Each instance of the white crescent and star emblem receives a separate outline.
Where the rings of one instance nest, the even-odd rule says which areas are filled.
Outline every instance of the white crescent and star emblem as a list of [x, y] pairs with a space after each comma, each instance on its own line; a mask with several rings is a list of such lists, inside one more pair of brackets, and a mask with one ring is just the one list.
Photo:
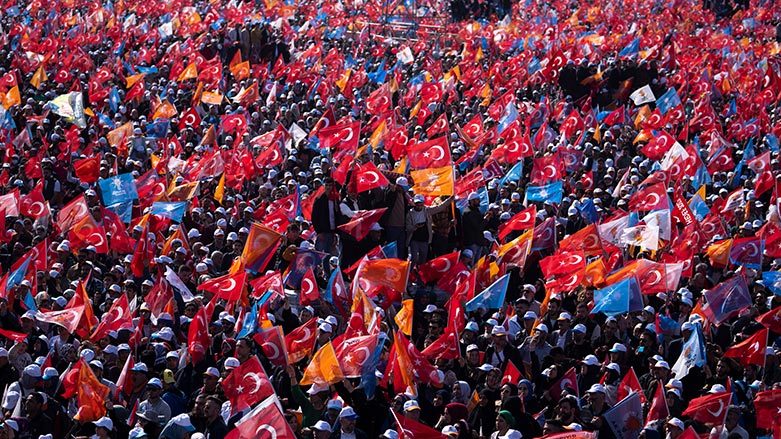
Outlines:
[[648, 285], [655, 285], [659, 283], [661, 281], [662, 277], [661, 273], [657, 270], [652, 270], [654, 271], [649, 272], [649, 276], [653, 276], [647, 281]]
[[706, 411], [715, 417], [721, 416], [720, 415], [723, 410], [725, 404], [723, 400], [719, 400], [718, 402], [719, 406], [718, 410], [714, 411], [710, 409], [706, 409]]
[[235, 279], [227, 279], [221, 286], [220, 284], [220, 289], [224, 291], [232, 291], [237, 285], [237, 283]]
[[306, 278], [302, 280], [301, 289], [302, 296], [303, 295], [307, 295], [312, 293], [315, 289], [311, 279]]
[[755, 257], [759, 255], [759, 251], [755, 243], [752, 242], [747, 245], [747, 256], [752, 258]]
[[[268, 342], [261, 345], [261, 346], [266, 356], [269, 360], [274, 360], [280, 358], [281, 356], [279, 349], [276, 344]], [[274, 353], [271, 355], [268, 353], [270, 352]]]
[[373, 171], [367, 171], [362, 174], [360, 178], [362, 182], [369, 184], [374, 184], [378, 182], [379, 181], [379, 177], [377, 173]]
[[277, 432], [275, 428], [269, 425], [265, 424], [264, 424], [262, 425], [261, 425], [257, 428], [255, 433], [257, 438], [261, 438], [265, 436], [260, 433], [262, 429], [263, 430], [267, 431], [270, 435], [270, 439], [277, 439]]
[[644, 204], [649, 207], [655, 206], [660, 203], [660, 197], [658, 194], [654, 193], [650, 193], [647, 197]]
[[105, 241], [103, 236], [99, 233], [95, 233], [91, 234], [86, 241], [89, 242], [96, 247], [101, 247], [105, 245]]
[[445, 273], [450, 270], [452, 264], [451, 263], [449, 259], [441, 259], [443, 260], [439, 260], [443, 263], [443, 265], [440, 269], [438, 266], [440, 264], [435, 264], [435, 270], [441, 273]]
[[434, 157], [433, 153], [431, 159], [434, 161], [438, 161], [443, 159], [445, 154], [444, 155], [444, 151], [442, 147], [438, 145], [436, 145], [431, 148], [432, 152], [434, 151], [438, 151], [438, 157]]
[[[38, 216], [42, 214], [43, 214], [45, 207], [43, 203], [39, 201], [35, 202], [34, 202], [30, 205], [29, 212], [31, 216]], [[38, 209], [37, 210], [33, 210], [37, 205]]]
[[248, 378], [252, 380], [254, 385], [254, 389], [250, 390], [249, 393], [256, 393], [260, 388], [262, 384], [262, 380], [258, 375], [258, 374], [254, 372], [250, 372], [245, 375], [245, 380]]

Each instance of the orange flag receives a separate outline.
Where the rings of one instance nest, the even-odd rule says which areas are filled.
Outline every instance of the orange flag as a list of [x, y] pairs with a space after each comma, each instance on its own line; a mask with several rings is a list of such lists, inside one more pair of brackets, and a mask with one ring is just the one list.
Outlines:
[[329, 342], [318, 350], [305, 370], [303, 376], [300, 381], [301, 386], [314, 383], [323, 384], [332, 384], [340, 382], [345, 378], [338, 361], [332, 344]]
[[250, 76], [250, 65], [248, 61], [244, 61], [230, 67], [230, 71], [236, 80], [244, 80]]
[[196, 66], [194, 62], [191, 62], [182, 72], [177, 79], [178, 83], [179, 82], [189, 79], [193, 79], [197, 78], [198, 74]]
[[405, 261], [393, 258], [388, 259], [370, 260], [363, 261], [357, 270], [356, 277], [375, 285], [382, 285], [399, 292], [404, 292], [406, 289], [411, 265], [410, 261]]
[[37, 89], [39, 88], [42, 83], [48, 80], [48, 77], [42, 63], [31, 79], [30, 83]]
[[153, 115], [153, 119], [164, 118], [169, 119], [179, 114], [178, 113], [174, 105], [167, 100], [163, 100], [156, 109]]
[[394, 320], [405, 335], [410, 336], [412, 328], [413, 316], [413, 299], [407, 299], [402, 301], [402, 306], [394, 318]]
[[714, 267], [725, 268], [729, 262], [729, 253], [733, 239], [728, 239], [726, 240], [720, 241], [713, 244], [708, 247], [705, 252]]
[[77, 385], [78, 411], [74, 418], [82, 423], [92, 422], [97, 420], [106, 415], [106, 411], [105, 402], [110, 392], [109, 387], [104, 385], [99, 382], [89, 366], [88, 367], [84, 359], [80, 359], [81, 364], [79, 370]]
[[214, 92], [204, 91], [201, 97], [201, 102], [208, 104], [215, 105], [220, 105], [223, 99], [223, 95]]
[[10, 109], [13, 105], [17, 105], [21, 104], [20, 92], [18, 86], [14, 86], [14, 87], [10, 89], [3, 99], [2, 104], [6, 109]]
[[453, 166], [446, 166], [438, 168], [433, 168], [411, 171], [411, 176], [415, 184], [413, 188], [415, 193], [427, 196], [450, 196], [454, 194], [455, 184]]
[[585, 285], [600, 288], [604, 286], [606, 282], [607, 270], [605, 265], [601, 258], [589, 263], [586, 267], [583, 282]]

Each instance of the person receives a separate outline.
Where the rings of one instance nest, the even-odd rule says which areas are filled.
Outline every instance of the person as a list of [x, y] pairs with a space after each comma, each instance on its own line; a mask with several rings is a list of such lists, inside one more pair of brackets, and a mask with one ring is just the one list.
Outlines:
[[95, 436], [99, 439], [109, 439], [114, 428], [113, 421], [109, 418], [104, 416], [92, 423], [95, 425]]
[[405, 229], [407, 237], [407, 245], [409, 249], [409, 254], [413, 263], [419, 265], [429, 261], [429, 247], [431, 243], [433, 235], [433, 217], [451, 207], [452, 197], [446, 199], [436, 206], [429, 207], [424, 205], [425, 199], [422, 195], [416, 195], [413, 199], [413, 206], [408, 212], [406, 216], [406, 225]]
[[147, 398], [139, 404], [138, 408], [140, 412], [144, 413], [148, 410], [153, 410], [160, 416], [159, 420], [163, 423], [167, 423], [172, 417], [172, 410], [166, 401], [162, 398], [163, 392], [163, 382], [158, 378], [153, 378], [148, 381], [146, 388]]
[[34, 392], [24, 397], [24, 411], [28, 424], [28, 430], [31, 436], [36, 437], [42, 435], [51, 434], [53, 423], [52, 419], [43, 412], [44, 398], [39, 392]]
[[340, 225], [339, 202], [340, 198], [333, 179], [327, 178], [324, 182], [324, 192], [314, 200], [312, 212], [313, 212], [312, 223], [317, 236], [315, 243], [315, 249], [332, 255], [336, 255], [336, 234], [337, 226]]
[[354, 426], [358, 417], [353, 408], [349, 406], [345, 406], [340, 413], [339, 418], [340, 428], [331, 434], [331, 439], [348, 439], [352, 438], [359, 439], [367, 439], [367, 434]]
[[214, 395], [206, 396], [206, 401], [204, 407], [204, 415], [206, 422], [205, 428], [202, 432], [210, 438], [223, 439], [228, 433], [228, 429], [221, 415], [221, 411], [222, 401]]

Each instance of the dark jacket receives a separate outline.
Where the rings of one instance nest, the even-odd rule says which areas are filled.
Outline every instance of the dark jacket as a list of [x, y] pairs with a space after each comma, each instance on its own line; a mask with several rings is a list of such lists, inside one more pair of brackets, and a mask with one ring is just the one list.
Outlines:
[[332, 233], [336, 231], [335, 227], [339, 225], [339, 200], [333, 200], [331, 208], [334, 219], [334, 228], [331, 227], [329, 213], [329, 202], [328, 195], [324, 193], [317, 197], [313, 203], [312, 214], [312, 224], [316, 233]]

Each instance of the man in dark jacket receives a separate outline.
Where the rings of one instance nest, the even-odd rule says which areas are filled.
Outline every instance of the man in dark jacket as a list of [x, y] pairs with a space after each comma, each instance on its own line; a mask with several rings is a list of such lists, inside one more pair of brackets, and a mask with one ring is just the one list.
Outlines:
[[470, 249], [473, 254], [473, 260], [479, 260], [483, 253], [483, 248], [486, 243], [483, 232], [486, 228], [486, 220], [480, 210], [480, 200], [478, 194], [473, 192], [468, 195], [468, 206], [463, 215], [463, 245], [465, 249]]
[[324, 183], [324, 193], [317, 197], [313, 203], [312, 216], [312, 223], [317, 236], [315, 245], [315, 249], [335, 256], [336, 250], [335, 234], [339, 223], [339, 207], [340, 199], [339, 194], [335, 187], [333, 179], [327, 177]]
[[368, 439], [366, 433], [361, 430], [355, 428], [355, 426], [357, 415], [352, 407], [346, 406], [341, 411], [339, 417], [340, 428], [331, 434], [331, 439]]

